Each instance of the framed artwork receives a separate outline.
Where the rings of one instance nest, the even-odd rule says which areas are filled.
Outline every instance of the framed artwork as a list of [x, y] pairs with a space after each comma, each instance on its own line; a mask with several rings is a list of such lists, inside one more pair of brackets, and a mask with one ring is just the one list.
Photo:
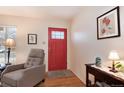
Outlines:
[[37, 44], [37, 34], [28, 34], [28, 44]]
[[120, 6], [116, 7], [113, 9], [109, 11], [98, 17], [97, 18], [97, 39], [102, 39], [115, 37], [119, 37], [120, 35], [120, 24], [119, 11], [119, 7]]

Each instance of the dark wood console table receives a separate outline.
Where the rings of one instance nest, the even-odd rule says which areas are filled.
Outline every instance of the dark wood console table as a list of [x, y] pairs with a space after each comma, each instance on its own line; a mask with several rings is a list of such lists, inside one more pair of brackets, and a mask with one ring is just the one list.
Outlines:
[[96, 67], [92, 66], [95, 64], [85, 64], [86, 66], [86, 86], [89, 87], [91, 86], [89, 78], [89, 74], [92, 74], [94, 77], [94, 86], [96, 82], [96, 81], [105, 82], [105, 83], [110, 85], [111, 86], [116, 87], [120, 87], [124, 86], [124, 77], [123, 79], [119, 77], [116, 76], [116, 74], [115, 76], [113, 72], [109, 73], [101, 69], [98, 69], [101, 67]]

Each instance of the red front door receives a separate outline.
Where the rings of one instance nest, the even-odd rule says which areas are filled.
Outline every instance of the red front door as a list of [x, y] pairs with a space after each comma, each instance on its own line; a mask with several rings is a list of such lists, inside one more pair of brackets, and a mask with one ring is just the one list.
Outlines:
[[54, 70], [58, 70], [67, 69], [67, 29], [63, 28], [53, 28], [49, 27], [48, 30], [48, 70], [50, 71]]

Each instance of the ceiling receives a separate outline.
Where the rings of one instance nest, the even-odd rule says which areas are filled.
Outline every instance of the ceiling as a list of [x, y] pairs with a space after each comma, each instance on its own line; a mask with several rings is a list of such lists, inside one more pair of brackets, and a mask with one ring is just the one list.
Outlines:
[[30, 17], [35, 18], [39, 18], [44, 19], [42, 18], [52, 17], [61, 18], [66, 20], [70, 20], [71, 19], [77, 14], [78, 14], [82, 7], [80, 6], [1, 6], [0, 9], [0, 15], [8, 15], [17, 16]]

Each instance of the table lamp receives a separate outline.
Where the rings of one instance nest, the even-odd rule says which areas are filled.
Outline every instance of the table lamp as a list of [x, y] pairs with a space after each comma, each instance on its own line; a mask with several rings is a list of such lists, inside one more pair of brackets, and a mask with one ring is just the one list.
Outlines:
[[115, 61], [120, 59], [120, 58], [117, 52], [116, 51], [112, 51], [109, 53], [109, 57], [108, 57], [111, 61], [112, 59], [112, 67], [110, 71], [116, 73], [117, 71], [115, 68]]
[[14, 39], [8, 38], [7, 40], [6, 38], [5, 45], [8, 49], [8, 61], [6, 65], [10, 65], [12, 63], [9, 62], [10, 54], [11, 49], [15, 47], [16, 44], [15, 43]]

